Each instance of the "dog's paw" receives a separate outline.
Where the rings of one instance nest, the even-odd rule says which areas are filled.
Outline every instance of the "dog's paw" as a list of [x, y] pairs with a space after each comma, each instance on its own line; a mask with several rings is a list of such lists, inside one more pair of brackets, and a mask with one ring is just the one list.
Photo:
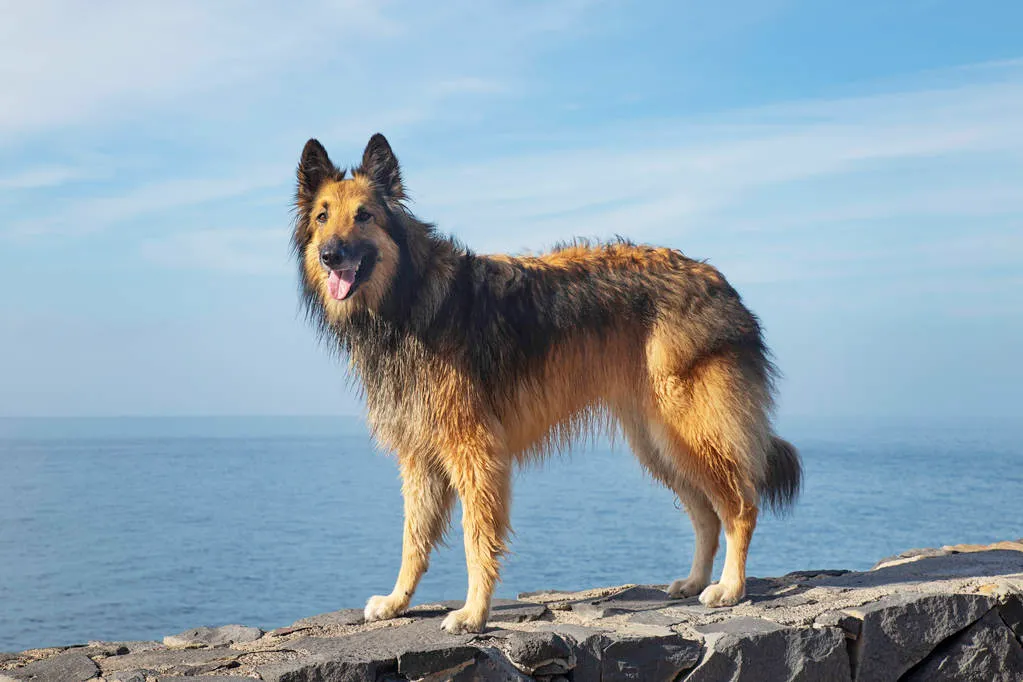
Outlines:
[[700, 594], [708, 584], [708, 580], [701, 580], [694, 578], [687, 578], [687, 579], [674, 581], [669, 587], [667, 591], [669, 598], [676, 599], [691, 597]]
[[483, 631], [486, 625], [487, 613], [472, 612], [464, 608], [450, 612], [445, 618], [441, 626], [444, 630], [451, 634], [479, 633]]
[[700, 595], [699, 600], [704, 606], [711, 607], [720, 607], [733, 606], [739, 602], [745, 595], [743, 583], [717, 583], [706, 587]]
[[366, 622], [371, 622], [393, 618], [399, 615], [405, 610], [407, 603], [390, 595], [375, 595], [369, 599], [364, 610], [364, 617]]

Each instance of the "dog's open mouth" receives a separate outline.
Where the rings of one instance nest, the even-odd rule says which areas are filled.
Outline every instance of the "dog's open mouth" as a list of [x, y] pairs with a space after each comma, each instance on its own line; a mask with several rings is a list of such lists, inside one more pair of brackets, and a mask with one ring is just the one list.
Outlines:
[[328, 275], [327, 284], [328, 291], [331, 297], [338, 301], [342, 301], [348, 298], [356, 289], [356, 282], [362, 260], [361, 258], [346, 263], [339, 269], [330, 270]]

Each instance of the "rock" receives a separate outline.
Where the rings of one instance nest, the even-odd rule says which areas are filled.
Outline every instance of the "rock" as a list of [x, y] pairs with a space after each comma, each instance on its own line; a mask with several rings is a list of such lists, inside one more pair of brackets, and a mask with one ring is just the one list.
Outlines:
[[463, 647], [473, 641], [474, 635], [451, 635], [440, 629], [440, 617], [433, 617], [402, 626], [365, 631], [340, 637], [303, 637], [287, 642], [286, 647], [301, 654], [297, 660], [260, 666], [257, 670], [266, 681], [284, 680], [291, 681], [350, 680], [374, 679], [377, 675], [399, 671], [399, 659], [405, 658], [406, 666], [414, 667], [420, 673], [432, 658], [440, 666], [448, 663], [444, 651]]
[[1017, 682], [1023, 679], [1023, 648], [1006, 626], [995, 610], [991, 610], [970, 627], [936, 649], [930, 656], [901, 679], [905, 682]]
[[896, 565], [928, 557], [936, 557], [948, 554], [949, 552], [943, 549], [937, 548], [919, 548], [908, 550], [894, 556], [886, 557], [876, 563], [871, 570], [877, 570], [892, 565]]
[[570, 602], [571, 610], [586, 619], [593, 620], [626, 613], [660, 609], [671, 604], [665, 592], [659, 589], [641, 586], [635, 586], [610, 596], [602, 598]]
[[166, 646], [171, 647], [210, 646], [210, 647], [225, 646], [236, 643], [245, 643], [255, 641], [264, 635], [263, 631], [258, 628], [239, 625], [226, 625], [213, 628], [207, 627], [194, 628], [175, 635], [166, 636], [163, 641]]
[[219, 670], [229, 670], [238, 666], [237, 659], [242, 652], [227, 648], [197, 649], [165, 649], [148, 651], [104, 658], [98, 661], [104, 678], [110, 678], [113, 674], [142, 670], [179, 675], [200, 675]]
[[851, 650], [852, 665], [856, 682], [894, 681], [923, 659], [943, 640], [971, 625], [995, 605], [995, 600], [986, 596], [962, 594], [925, 594], [917, 593], [890, 596], [865, 606], [844, 610], [861, 621], [860, 633]]
[[114, 674], [105, 678], [109, 682], [147, 682], [145, 672], [138, 670], [134, 671], [126, 671]]
[[344, 627], [358, 625], [364, 623], [364, 613], [362, 609], [344, 609], [298, 620], [290, 626], [274, 631], [275, 634], [285, 634], [307, 628], [338, 626]]
[[1023, 595], [1015, 594], [1007, 597], [1003, 603], [999, 605], [999, 614], [1004, 622], [1011, 630], [1016, 638], [1023, 642]]
[[815, 619], [814, 624], [817, 627], [836, 627], [842, 630], [847, 639], [855, 640], [859, 638], [862, 625], [862, 621], [858, 618], [850, 614], [839, 611], [829, 611], [820, 615]]
[[977, 576], [997, 576], [1023, 573], [1023, 552], [1007, 550], [991, 550], [984, 552], [961, 554], [948, 553], [926, 554], [906, 563], [883, 565], [866, 572], [856, 572], [817, 581], [818, 585], [849, 588], [865, 588], [897, 584], [909, 584]]
[[[423, 678], [422, 682], [483, 682], [533, 682], [534, 678], [528, 676], [517, 669], [505, 658], [499, 650], [491, 647], [481, 647], [480, 654], [474, 663], [451, 677], [434, 675]], [[579, 680], [590, 679], [592, 678], [577, 678]]]
[[603, 647], [601, 654], [601, 681], [606, 682], [621, 682], [634, 680], [654, 682], [671, 682], [679, 678], [680, 674], [694, 667], [699, 661], [702, 647], [699, 642], [688, 640], [666, 628], [652, 628], [648, 636], [619, 637], [615, 634], [604, 635], [611, 641]]
[[517, 668], [530, 675], [551, 675], [567, 672], [576, 666], [576, 657], [569, 643], [558, 634], [552, 631], [537, 631], [535, 632], [513, 632], [506, 641], [506, 653]]
[[1023, 539], [1015, 541], [1002, 541], [986, 545], [970, 544], [948, 545], [941, 548], [945, 551], [958, 553], [969, 552], [980, 552], [995, 549], [1003, 549], [1023, 552]]
[[702, 622], [706, 618], [714, 618], [720, 611], [716, 609], [705, 607], [699, 604], [684, 604], [674, 601], [668, 603], [673, 605], [654, 610], [639, 611], [628, 616], [627, 621], [631, 624], [670, 627], [682, 623]]
[[98, 675], [99, 669], [88, 656], [76, 649], [70, 649], [54, 656], [33, 662], [23, 667], [2, 673], [12, 679], [24, 682], [82, 682]]
[[576, 658], [576, 665], [572, 672], [573, 680], [599, 680], [601, 673], [601, 662], [604, 647], [610, 642], [605, 630], [572, 624], [558, 624], [552, 626], [552, 630], [564, 638], [570, 645]]
[[814, 579], [824, 577], [835, 577], [845, 575], [851, 573], [851, 571], [842, 569], [820, 569], [816, 570], [812, 570], [794, 571], [786, 574], [782, 577], [782, 581], [797, 581], [802, 582], [810, 579]]
[[337, 660], [318, 656], [314, 656], [294, 663], [278, 664], [262, 667], [258, 670], [262, 679], [268, 682], [358, 682], [377, 679], [379, 674], [393, 671], [394, 667], [390, 665], [381, 666], [377, 661]]
[[[508, 622], [515, 623], [528, 622], [542, 619], [550, 614], [546, 605], [522, 601], [502, 599], [493, 599], [491, 605], [491, 611], [487, 622], [495, 623]], [[410, 609], [407, 615], [421, 617], [429, 617], [443, 614], [461, 608], [465, 603], [461, 601], [450, 600], [432, 604], [424, 604]]]
[[540, 620], [551, 614], [545, 605], [513, 600], [500, 600], [494, 599], [488, 621], [497, 623], [504, 622], [519, 623]]
[[136, 653], [164, 649], [165, 645], [155, 641], [128, 641], [118, 642], [90, 641], [84, 649], [90, 657], [100, 655], [105, 656], [122, 655], [130, 653]]
[[423, 678], [432, 675], [446, 679], [465, 669], [475, 662], [480, 649], [467, 645], [456, 645], [447, 647], [433, 648], [422, 648], [403, 652], [397, 656], [397, 672], [411, 679]]
[[843, 632], [836, 628], [791, 628], [758, 618], [737, 618], [720, 623], [696, 628], [705, 638], [706, 652], [698, 667], [686, 678], [687, 682], [705, 682], [720, 680], [730, 680], [735, 682], [767, 680], [790, 681], [798, 680], [839, 682], [852, 679]]

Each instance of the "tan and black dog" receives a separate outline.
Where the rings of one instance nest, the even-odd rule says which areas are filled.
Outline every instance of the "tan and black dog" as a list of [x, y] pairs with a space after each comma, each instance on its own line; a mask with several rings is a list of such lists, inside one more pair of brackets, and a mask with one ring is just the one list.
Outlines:
[[[364, 610], [367, 620], [389, 619], [404, 612], [449, 521], [456, 494], [461, 499], [469, 583], [465, 607], [449, 613], [442, 626], [450, 632], [479, 632], [485, 627], [508, 531], [513, 466], [562, 448], [580, 433], [621, 429], [640, 462], [683, 501], [695, 529], [696, 546], [690, 574], [669, 587], [671, 597], [698, 595], [707, 606], [732, 606], [744, 596], [747, 552], [762, 501], [778, 508], [792, 503], [800, 487], [801, 467], [796, 449], [773, 434], [770, 419], [774, 373], [758, 321], [717, 269], [674, 250], [618, 242], [594, 244], [577, 241], [540, 256], [477, 255], [414, 217], [407, 207], [398, 162], [384, 136], [370, 139], [360, 166], [349, 173], [336, 167], [318, 141], [308, 141], [299, 164], [293, 244], [298, 260], [305, 305], [321, 332], [348, 358], [352, 374], [365, 392], [370, 429], [381, 446], [397, 454], [403, 481], [405, 512], [402, 563], [392, 594], [372, 597]], [[709, 583], [722, 525], [726, 536], [726, 558], [720, 582]]]

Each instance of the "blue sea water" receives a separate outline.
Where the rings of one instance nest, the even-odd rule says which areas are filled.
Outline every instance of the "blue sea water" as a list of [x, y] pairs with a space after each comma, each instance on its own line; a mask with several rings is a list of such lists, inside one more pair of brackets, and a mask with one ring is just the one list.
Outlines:
[[[0, 420], [0, 651], [104, 640], [155, 639], [199, 625], [240, 623], [273, 628], [316, 613], [361, 605], [369, 595], [389, 592], [400, 560], [402, 505], [395, 461], [374, 449], [361, 421], [354, 418], [246, 419]], [[1023, 535], [1023, 428], [1018, 423], [971, 426], [794, 421], [780, 431], [800, 447], [806, 469], [805, 491], [793, 514], [780, 518], [764, 516], [754, 538], [749, 565], [750, 575], [771, 575], [812, 568], [867, 568], [884, 556], [913, 547], [1016, 538]], [[627, 583], [665, 583], [686, 573], [691, 555], [692, 529], [670, 493], [650, 481], [624, 447], [584, 446], [516, 476], [513, 516], [515, 532], [498, 596], [547, 588], [575, 589]], [[440, 549], [416, 597], [417, 603], [463, 597], [466, 582], [460, 535], [456, 522], [447, 547]]]

